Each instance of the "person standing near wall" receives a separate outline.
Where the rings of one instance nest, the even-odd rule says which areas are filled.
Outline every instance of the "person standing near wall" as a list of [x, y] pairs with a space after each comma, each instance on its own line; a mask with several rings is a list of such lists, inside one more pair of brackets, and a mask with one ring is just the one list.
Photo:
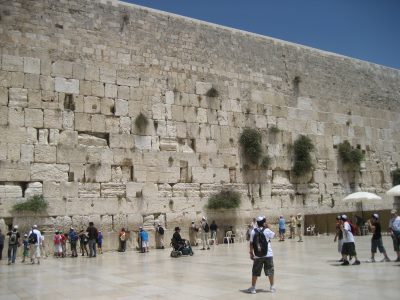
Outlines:
[[7, 236], [9, 236], [8, 253], [8, 265], [15, 264], [17, 250], [20, 245], [20, 234], [18, 231], [18, 227], [19, 226], [15, 225], [12, 230], [7, 233]]
[[120, 232], [119, 233], [119, 247], [118, 252], [125, 252], [126, 250], [126, 244], [127, 236], [125, 228], [122, 228]]
[[395, 262], [400, 262], [400, 215], [399, 217], [396, 210], [392, 210], [391, 213], [391, 218], [389, 222], [389, 230], [393, 243], [394, 250], [397, 256]]
[[0, 231], [0, 260], [2, 260], [2, 256], [4, 245], [5, 239], [5, 235], [3, 234], [1, 228]]
[[209, 238], [209, 226], [207, 222], [205, 217], [203, 215], [201, 222], [201, 230], [202, 244], [203, 248], [200, 250], [206, 250], [206, 246], [208, 251], [210, 249], [208, 240]]
[[189, 229], [189, 241], [192, 246], [197, 246], [197, 235], [199, 230], [195, 223], [195, 221], [192, 221], [190, 226]]
[[279, 241], [285, 241], [286, 222], [282, 215], [281, 215], [278, 220], [279, 230]]
[[96, 257], [96, 247], [98, 235], [98, 231], [96, 227], [94, 227], [94, 223], [93, 222], [89, 222], [89, 226], [86, 231], [87, 231], [88, 235], [89, 243], [89, 257]]
[[290, 226], [289, 224], [290, 230], [290, 234], [289, 239], [294, 239], [295, 237], [296, 221], [296, 219], [294, 215], [290, 215]]
[[343, 238], [342, 255], [343, 261], [341, 265], [346, 266], [350, 264], [350, 262], [349, 261], [351, 257], [355, 257], [355, 263], [354, 261], [353, 265], [360, 265], [360, 262], [357, 257], [355, 245], [354, 235], [352, 231], [352, 228], [350, 224], [346, 215], [342, 215], [341, 218], [341, 229], [343, 232]]
[[368, 224], [371, 229], [373, 233], [371, 241], [371, 258], [366, 262], [375, 262], [375, 255], [377, 251], [377, 248], [384, 256], [384, 257], [382, 261], [389, 262], [390, 262], [390, 260], [383, 245], [382, 238], [381, 229], [381, 225], [379, 219], [379, 215], [375, 213], [373, 214], [372, 214], [371, 218], [368, 222]]
[[213, 220], [211, 226], [210, 224], [211, 238], [214, 242], [216, 246], [217, 245], [218, 245], [217, 235], [218, 227], [215, 221], [216, 220]]
[[164, 229], [161, 225], [160, 223], [157, 223], [155, 227], [155, 235], [156, 249], [164, 249]]
[[40, 251], [40, 247], [42, 239], [40, 231], [37, 229], [37, 225], [33, 225], [31, 230], [28, 235], [28, 239], [30, 246], [30, 253], [31, 263], [33, 264], [35, 263], [35, 259], [37, 260], [37, 264], [40, 264], [40, 258], [41, 254]]
[[[338, 245], [337, 247], [338, 251], [340, 254], [340, 256], [342, 252], [343, 240], [343, 233], [341, 229], [341, 224], [340, 219], [341, 221], [341, 217], [339, 214], [336, 218], [336, 233], [334, 238], [334, 242], [338, 241]], [[342, 257], [339, 261], [339, 262], [343, 262], [343, 258]]]
[[302, 227], [303, 219], [301, 213], [298, 213], [296, 217], [296, 224], [297, 234], [299, 239], [298, 242], [303, 242], [302, 237]]

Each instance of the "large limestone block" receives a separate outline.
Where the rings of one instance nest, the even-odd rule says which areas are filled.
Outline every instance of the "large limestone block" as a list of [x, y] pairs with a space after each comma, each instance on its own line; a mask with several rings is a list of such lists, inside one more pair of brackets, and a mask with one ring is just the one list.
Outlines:
[[85, 97], [84, 98], [84, 112], [86, 113], [97, 114], [101, 112], [101, 107], [100, 98], [92, 96], [87, 96]]
[[104, 89], [104, 84], [100, 82], [92, 82], [92, 93], [91, 93], [93, 96], [104, 97], [105, 94]]
[[60, 191], [62, 196], [68, 198], [74, 198], [78, 197], [79, 183], [77, 182], [61, 182], [60, 185]]
[[91, 115], [86, 113], [75, 113], [75, 130], [81, 131], [85, 131], [90, 132], [92, 128], [91, 119]]
[[135, 145], [136, 149], [143, 150], [150, 150], [151, 148], [151, 143], [152, 141], [151, 136], [139, 136], [135, 135]]
[[113, 115], [115, 111], [115, 107], [114, 100], [110, 98], [103, 98], [101, 101], [101, 114], [104, 115]]
[[21, 72], [25, 71], [24, 70], [23, 57], [14, 56], [10, 55], [3, 55], [2, 58], [1, 63], [2, 61], [2, 69], [6, 71]]
[[106, 123], [105, 122], [106, 118], [104, 115], [96, 114], [92, 116], [91, 121], [91, 131], [94, 132], [105, 132], [106, 127]]
[[113, 197], [120, 198], [125, 197], [126, 193], [126, 188], [125, 184], [121, 183], [102, 183], [101, 186], [101, 197], [108, 198]]
[[99, 75], [100, 77], [100, 81], [106, 83], [110, 83], [115, 84], [116, 82], [116, 71], [115, 69], [100, 67], [100, 71]]
[[40, 90], [28, 90], [28, 107], [31, 108], [42, 108], [42, 94]]
[[60, 183], [52, 181], [44, 181], [43, 184], [42, 190], [43, 188], [43, 194], [44, 198], [60, 198], [62, 194], [61, 192]]
[[107, 164], [87, 164], [86, 167], [85, 173], [85, 177], [87, 181], [102, 182], [107, 182], [111, 180], [111, 165]]
[[123, 99], [116, 99], [115, 102], [115, 115], [118, 116], [127, 116], [129, 111], [128, 101]]
[[203, 95], [205, 95], [212, 87], [212, 83], [208, 82], [196, 82], [196, 94]]
[[72, 72], [72, 77], [76, 79], [84, 79], [85, 73], [85, 66], [82, 64], [77, 63], [73, 63]]
[[55, 163], [56, 161], [56, 147], [47, 145], [43, 145], [39, 144], [35, 146], [34, 152], [34, 156], [35, 162], [51, 163]]
[[2, 105], [7, 106], [8, 102], [8, 89], [4, 87], [1, 87], [0, 85], [0, 105]]
[[75, 115], [73, 111], [63, 111], [62, 114], [62, 125], [63, 129], [68, 130], [73, 130], [74, 128], [74, 119]]
[[118, 88], [117, 97], [123, 99], [128, 100], [130, 96], [130, 88], [127, 86], [122, 85], [121, 87], [119, 84]]
[[56, 92], [60, 92], [68, 94], [79, 94], [79, 80], [73, 79], [69, 79], [58, 77], [56, 77], [55, 80], [55, 90]]
[[121, 133], [131, 134], [132, 121], [130, 117], [120, 117], [120, 125]]
[[8, 184], [4, 185], [1, 185], [0, 188], [0, 198], [4, 199], [7, 198], [19, 198], [23, 196], [22, 190], [21, 186], [17, 185], [13, 185]]
[[36, 195], [42, 195], [43, 193], [43, 184], [40, 182], [30, 182], [27, 187], [25, 191], [25, 198], [29, 198], [28, 199]]
[[52, 64], [52, 70], [51, 75], [55, 77], [57, 76], [61, 77], [70, 78], [72, 77], [72, 62], [66, 61], [57, 61]]
[[84, 163], [70, 163], [70, 169], [69, 176], [71, 179], [70, 181], [80, 182], [84, 181], [85, 172], [85, 168], [86, 168]]
[[43, 122], [43, 111], [40, 109], [33, 109], [25, 108], [25, 126], [30, 127], [42, 128], [44, 123]]
[[23, 127], [24, 125], [24, 112], [22, 107], [11, 107], [9, 108], [8, 117], [8, 124], [12, 127]]
[[39, 81], [39, 75], [35, 74], [25, 74], [24, 77], [24, 82], [23, 87], [29, 89], [34, 89], [38, 90], [40, 88]]
[[73, 146], [77, 145], [78, 141], [78, 132], [76, 131], [68, 130], [64, 130], [60, 132], [59, 140], [59, 144], [60, 146], [63, 145]]
[[82, 145], [88, 146], [101, 147], [107, 147], [107, 142], [105, 139], [97, 137], [92, 135], [86, 134], [79, 134], [78, 137], [78, 143]]
[[100, 183], [79, 183], [79, 198], [99, 198], [100, 196]]
[[44, 112], [44, 126], [45, 128], [62, 129], [63, 118], [62, 117], [62, 111], [60, 110], [55, 110], [45, 109]]
[[35, 163], [31, 165], [31, 176], [32, 180], [43, 181], [67, 181], [68, 177], [69, 165], [65, 164], [53, 164], [39, 163]]
[[40, 74], [40, 59], [36, 58], [25, 57], [24, 60], [24, 73], [39, 74]]
[[4, 106], [0, 106], [0, 124], [1, 126], [5, 126], [8, 125], [8, 114], [9, 110], [8, 107]]
[[91, 65], [86, 65], [85, 72], [85, 78], [86, 80], [99, 81], [99, 67]]
[[110, 136], [110, 148], [122, 148], [129, 149], [133, 148], [134, 144], [134, 140], [133, 135], [127, 134], [119, 134], [111, 133]]
[[144, 184], [145, 183], [133, 182], [127, 182], [126, 185], [126, 197], [129, 198], [140, 198], [142, 195], [142, 191]]
[[0, 161], [0, 181], [8, 181], [6, 182], [15, 181], [31, 181], [30, 167], [29, 163], [16, 163], [12, 162]]
[[57, 147], [57, 163], [81, 163], [86, 162], [86, 146], [78, 145], [80, 146], [74, 146], [66, 145], [62, 144]]
[[9, 91], [9, 106], [12, 107], [27, 107], [28, 105], [28, 94], [27, 89], [19, 88], [10, 88]]
[[33, 162], [34, 160], [34, 146], [32, 145], [26, 144], [22, 144], [21, 147], [21, 162], [28, 163]]
[[131, 87], [139, 87], [139, 79], [136, 72], [133, 71], [128, 69], [129, 70], [118, 70], [117, 72], [117, 76], [116, 80], [118, 85], [123, 85]]
[[105, 91], [104, 96], [110, 98], [117, 98], [117, 96], [118, 86], [114, 84], [105, 84]]

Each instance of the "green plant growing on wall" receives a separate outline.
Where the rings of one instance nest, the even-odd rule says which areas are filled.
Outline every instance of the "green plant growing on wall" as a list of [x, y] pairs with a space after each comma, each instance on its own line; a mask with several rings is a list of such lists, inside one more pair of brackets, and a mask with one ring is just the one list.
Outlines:
[[268, 169], [268, 168], [270, 164], [270, 160], [271, 160], [269, 156], [267, 155], [263, 157], [260, 165], [262, 167], [260, 168], [267, 169]]
[[246, 128], [242, 133], [240, 137], [239, 141], [244, 151], [244, 155], [246, 159], [247, 160], [254, 164], [257, 164], [262, 155], [261, 138], [261, 134], [257, 131], [258, 130]]
[[269, 129], [270, 133], [275, 134], [279, 133], [280, 131], [280, 129], [276, 126], [271, 126]]
[[35, 213], [39, 212], [44, 211], [46, 210], [48, 206], [48, 202], [44, 200], [43, 195], [35, 195], [26, 201], [21, 203], [14, 204], [12, 208], [13, 212], [30, 212]]
[[301, 134], [298, 139], [294, 143], [293, 150], [294, 148], [294, 155], [295, 163], [294, 161], [293, 171], [296, 176], [301, 176], [306, 174], [313, 170], [313, 164], [312, 164], [310, 152], [314, 150], [314, 146], [310, 138]]
[[207, 209], [228, 209], [237, 208], [240, 206], [241, 200], [241, 196], [238, 192], [231, 190], [224, 190], [214, 195], [208, 199]]
[[135, 126], [141, 131], [142, 131], [146, 128], [148, 124], [148, 120], [146, 116], [142, 113], [141, 113], [136, 117], [135, 122]]
[[364, 158], [364, 156], [361, 150], [356, 148], [353, 148], [347, 140], [343, 141], [345, 142], [339, 144], [338, 147], [338, 152], [339, 156], [343, 163], [344, 164], [348, 166], [352, 169], [359, 169], [360, 167], [361, 162]]
[[392, 178], [392, 182], [393, 186], [398, 185], [400, 185], [400, 168], [399, 168], [395, 169], [395, 170], [391, 172]]
[[219, 94], [217, 90], [213, 87], [212, 87], [207, 91], [206, 96], [209, 97], [213, 97], [211, 98], [218, 97]]

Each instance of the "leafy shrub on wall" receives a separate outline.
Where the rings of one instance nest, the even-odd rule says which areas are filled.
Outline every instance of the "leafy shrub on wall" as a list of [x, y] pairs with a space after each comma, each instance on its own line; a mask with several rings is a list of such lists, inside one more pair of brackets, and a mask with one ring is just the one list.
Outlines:
[[361, 150], [356, 148], [353, 148], [347, 140], [338, 145], [338, 150], [339, 156], [342, 161], [344, 165], [346, 165], [352, 169], [359, 169], [360, 167], [361, 162], [364, 158], [364, 156]]
[[238, 192], [231, 190], [224, 190], [210, 197], [208, 200], [207, 208], [210, 209], [228, 209], [237, 208], [240, 206], [241, 200], [241, 196]]
[[307, 174], [313, 170], [313, 166], [311, 158], [310, 152], [314, 150], [314, 146], [310, 138], [301, 134], [298, 139], [294, 143], [294, 150], [295, 160], [293, 168], [293, 171], [296, 176], [301, 176]]
[[44, 211], [47, 209], [48, 205], [47, 201], [45, 201], [42, 195], [36, 195], [24, 202], [20, 203], [14, 204], [12, 210], [15, 212], [30, 212], [35, 213], [39, 212]]
[[261, 140], [261, 135], [257, 130], [246, 128], [242, 133], [239, 140], [240, 143], [243, 148], [244, 154], [245, 159], [254, 164], [257, 164], [262, 155]]

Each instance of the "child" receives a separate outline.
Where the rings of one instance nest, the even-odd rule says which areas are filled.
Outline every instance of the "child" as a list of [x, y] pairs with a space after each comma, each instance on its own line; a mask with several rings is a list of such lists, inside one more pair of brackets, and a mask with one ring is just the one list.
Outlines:
[[23, 256], [22, 263], [26, 262], [25, 261], [25, 258], [29, 257], [29, 248], [28, 235], [26, 234], [24, 234], [23, 247]]
[[103, 236], [101, 231], [98, 231], [98, 236], [97, 241], [99, 253], [102, 254], [103, 252], [102, 253], [102, 248]]
[[54, 245], [54, 255], [57, 257], [62, 257], [62, 248], [61, 239], [61, 235], [59, 231], [56, 231], [53, 239]]

